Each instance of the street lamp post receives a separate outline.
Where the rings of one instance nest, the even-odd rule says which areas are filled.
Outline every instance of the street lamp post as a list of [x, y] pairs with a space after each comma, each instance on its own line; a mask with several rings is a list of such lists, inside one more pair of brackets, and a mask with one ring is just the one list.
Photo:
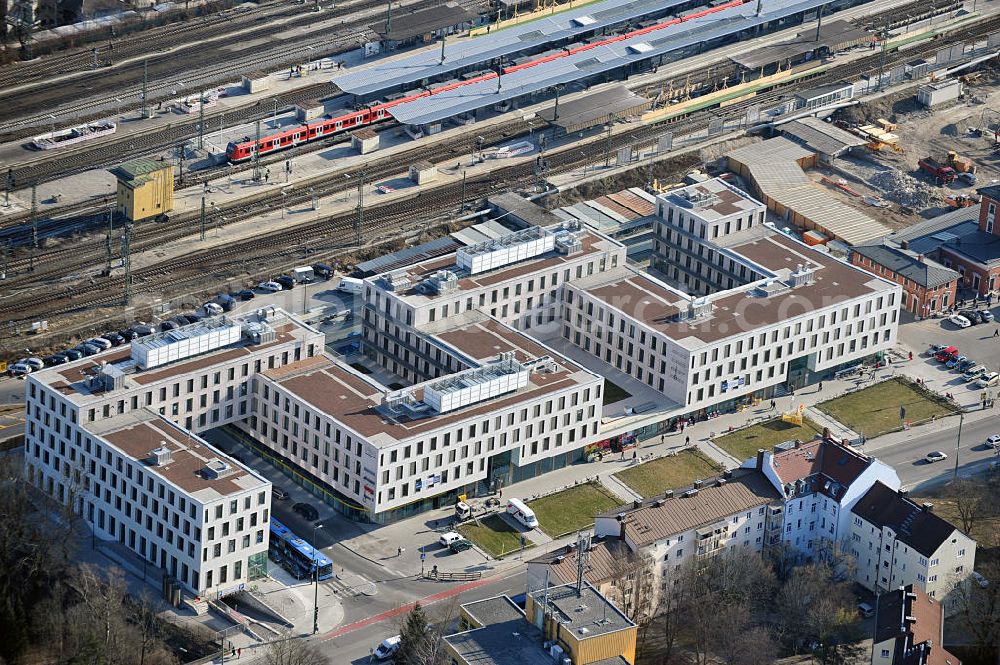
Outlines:
[[313, 563], [314, 585], [314, 617], [313, 634], [318, 633], [318, 563], [317, 565], [318, 558], [317, 554], [316, 531], [324, 526], [320, 523], [314, 523], [312, 543], [313, 549]]
[[957, 480], [957, 477], [959, 465], [959, 459], [962, 427], [964, 420], [964, 412], [960, 414], [960, 419], [957, 437], [955, 455], [955, 464], [953, 474], [953, 481]]

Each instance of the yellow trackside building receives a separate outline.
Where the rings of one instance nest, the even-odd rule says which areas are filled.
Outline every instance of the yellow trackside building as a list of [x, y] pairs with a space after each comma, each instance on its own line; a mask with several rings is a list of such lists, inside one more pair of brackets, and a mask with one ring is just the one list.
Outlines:
[[445, 637], [446, 649], [452, 665], [594, 665], [632, 665], [635, 661], [637, 626], [593, 586], [585, 581], [579, 588], [573, 583], [528, 592], [524, 611], [505, 595], [465, 604], [461, 609], [461, 632]]
[[157, 216], [172, 210], [174, 187], [174, 168], [171, 163], [149, 158], [143, 158], [122, 164], [109, 170], [117, 178], [117, 210], [128, 220], [137, 221]]

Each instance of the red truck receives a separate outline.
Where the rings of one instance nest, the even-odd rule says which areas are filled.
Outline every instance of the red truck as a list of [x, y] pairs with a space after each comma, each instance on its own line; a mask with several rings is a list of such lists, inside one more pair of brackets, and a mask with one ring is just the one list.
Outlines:
[[935, 177], [939, 184], [945, 184], [953, 182], [957, 176], [955, 169], [950, 166], [944, 165], [939, 163], [931, 157], [922, 158], [918, 163], [920, 168], [927, 173]]

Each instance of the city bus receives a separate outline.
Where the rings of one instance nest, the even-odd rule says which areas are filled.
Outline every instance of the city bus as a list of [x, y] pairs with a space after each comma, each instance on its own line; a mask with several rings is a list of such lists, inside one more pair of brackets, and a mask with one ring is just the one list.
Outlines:
[[318, 580], [325, 580], [333, 577], [333, 565], [331, 560], [276, 519], [270, 518], [270, 524], [269, 557], [283, 566], [298, 579], [313, 578], [314, 573], [318, 567]]

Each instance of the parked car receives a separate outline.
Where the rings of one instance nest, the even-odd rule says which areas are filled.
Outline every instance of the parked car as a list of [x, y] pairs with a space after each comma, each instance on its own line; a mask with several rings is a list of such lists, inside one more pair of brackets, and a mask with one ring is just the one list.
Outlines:
[[176, 317], [178, 322], [185, 321], [189, 324], [196, 323], [200, 321], [205, 317], [200, 314], [196, 312], [188, 312], [190, 313], [185, 313]]
[[953, 314], [948, 317], [948, 321], [959, 328], [967, 328], [972, 325], [970, 321], [962, 315], [958, 314]]
[[166, 331], [173, 330], [182, 326], [176, 320], [167, 320], [160, 323], [160, 330], [165, 332]]
[[860, 602], [857, 606], [858, 611], [861, 617], [865, 618], [869, 618], [875, 615], [875, 610], [870, 604], [865, 602]]
[[958, 313], [969, 321], [971, 325], [975, 325], [981, 322], [977, 312], [973, 310], [963, 310]]
[[222, 306], [216, 303], [212, 302], [208, 302], [203, 305], [203, 308], [207, 316], [216, 316], [221, 315], [224, 311]]
[[83, 352], [80, 350], [75, 348], [73, 349], [69, 349], [62, 352], [68, 359], [69, 361], [73, 361], [78, 360], [84, 356]]
[[292, 508], [293, 511], [309, 521], [316, 521], [319, 517], [318, 510], [310, 504], [304, 503], [295, 503]]
[[959, 355], [951, 358], [950, 360], [946, 361], [945, 366], [950, 369], [957, 368], [960, 363], [969, 359], [963, 355]]
[[272, 497], [277, 500], [286, 500], [290, 497], [290, 493], [286, 490], [278, 486], [272, 485]]
[[318, 263], [312, 265], [313, 272], [316, 277], [324, 279], [329, 279], [333, 274], [333, 268], [326, 264], [322, 263]]
[[976, 361], [972, 359], [966, 358], [956, 365], [956, 369], [963, 372], [976, 365]]
[[31, 367], [33, 371], [37, 371], [43, 369], [45, 365], [44, 361], [40, 358], [34, 357], [30, 357], [22, 360], [21, 362]]
[[215, 300], [224, 312], [229, 312], [236, 306], [236, 300], [234, 296], [230, 294], [220, 294]]
[[135, 330], [131, 329], [126, 329], [119, 332], [119, 334], [125, 342], [130, 342], [138, 338], [139, 334]]
[[927, 462], [932, 463], [944, 460], [948, 458], [948, 455], [941, 451], [933, 451], [928, 453], [925, 457]]
[[130, 330], [134, 331], [139, 337], [142, 337], [150, 335], [156, 332], [156, 330], [154, 326], [146, 324], [136, 324], [132, 326], [131, 325]]
[[980, 376], [976, 381], [975, 385], [979, 388], [986, 388], [997, 385], [1000, 380], [1000, 375], [996, 372], [990, 372]]
[[995, 449], [1000, 448], [1000, 434], [990, 435], [986, 440], [985, 445], [989, 448]]
[[81, 345], [78, 348], [82, 351], [85, 356], [89, 356], [94, 355], [100, 353], [103, 349], [96, 345], [90, 344], [89, 342]]
[[258, 289], [263, 291], [272, 293], [282, 291], [282, 285], [274, 281], [265, 281], [267, 282], [262, 282], [258, 285]]
[[118, 346], [122, 344], [126, 341], [123, 336], [116, 332], [110, 332], [102, 336], [102, 338], [108, 340], [114, 346]]
[[977, 312], [981, 322], [986, 323], [994, 321], [994, 316], [990, 310], [986, 309], [982, 309]]
[[106, 350], [112, 348], [113, 345], [111, 341], [103, 338], [93, 338], [87, 341], [87, 343], [98, 347], [102, 350]]
[[942, 363], [946, 362], [953, 357], [958, 354], [959, 351], [957, 347], [949, 346], [937, 351], [934, 357], [937, 361]]
[[248, 289], [240, 290], [236, 295], [236, 297], [244, 301], [248, 301], [253, 299], [256, 294], [252, 290]]
[[280, 285], [283, 290], [289, 290], [293, 289], [296, 283], [295, 279], [291, 277], [286, 275], [281, 275], [273, 280]]
[[931, 344], [925, 352], [924, 356], [933, 357], [939, 352], [947, 347], [947, 345], [937, 344]]
[[972, 381], [978, 378], [979, 376], [987, 371], [987, 367], [980, 365], [976, 365], [972, 367], [967, 369], [963, 375], [963, 380], [967, 382]]
[[67, 363], [69, 360], [66, 354], [61, 352], [61, 353], [54, 354], [46, 357], [44, 360], [46, 366], [54, 366]]
[[466, 539], [462, 538], [462, 539], [451, 543], [447, 548], [453, 553], [458, 553], [472, 548], [472, 543]]
[[12, 365], [8, 368], [8, 373], [12, 376], [24, 376], [32, 372], [32, 368], [24, 363], [19, 362]]

